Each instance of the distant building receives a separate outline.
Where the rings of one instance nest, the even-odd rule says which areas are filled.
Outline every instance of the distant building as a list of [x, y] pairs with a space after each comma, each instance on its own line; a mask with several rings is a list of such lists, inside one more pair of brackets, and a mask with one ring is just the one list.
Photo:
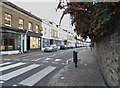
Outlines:
[[75, 37], [73, 33], [69, 32], [65, 29], [63, 29], [59, 26], [58, 26], [53, 22], [51, 22], [47, 20], [42, 20], [42, 22], [43, 32], [42, 30], [43, 35], [41, 39], [41, 44], [42, 46], [41, 47], [43, 51], [45, 47], [51, 45], [57, 45], [59, 49], [60, 44], [61, 45], [64, 45], [72, 47], [75, 47], [75, 41], [76, 43]]
[[15, 5], [9, 2], [0, 2], [0, 10], [1, 10], [0, 12], [2, 12], [2, 16], [0, 20], [1, 23], [0, 28], [0, 32], [2, 35], [1, 47], [0, 48], [2, 52], [0, 53], [3, 54], [12, 54], [19, 53], [21, 50], [22, 54], [24, 52], [26, 52], [30, 50], [36, 49], [40, 49], [41, 43], [40, 44], [41, 33], [39, 29], [40, 29], [42, 20], [38, 17]]
[[60, 39], [60, 33], [59, 29], [56, 24], [50, 21], [43, 19], [42, 20], [42, 24], [43, 32], [42, 30], [43, 35], [41, 39], [41, 47], [43, 51], [45, 47], [51, 45], [55, 45], [60, 46], [61, 44], [61, 40], [63, 39]]

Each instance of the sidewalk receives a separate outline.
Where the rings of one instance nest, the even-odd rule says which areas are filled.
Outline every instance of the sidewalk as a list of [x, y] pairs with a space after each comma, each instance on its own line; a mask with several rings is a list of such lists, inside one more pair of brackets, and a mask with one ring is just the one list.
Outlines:
[[41, 54], [43, 52], [39, 50], [35, 50], [29, 53], [16, 54], [7, 55], [3, 55], [2, 58], [3, 59], [10, 59], [21, 58], [29, 56], [34, 56], [32, 55]]
[[93, 54], [92, 53], [90, 49], [86, 49], [85, 51], [82, 51], [78, 53], [78, 59], [80, 59], [82, 60], [79, 60], [78, 65], [78, 66], [76, 69], [73, 62], [70, 63], [70, 65], [66, 66], [61, 72], [52, 78], [49, 84], [49, 85], [54, 86], [96, 86], [94, 87], [98, 86], [96, 87], [101, 86], [106, 86], [100, 71]]

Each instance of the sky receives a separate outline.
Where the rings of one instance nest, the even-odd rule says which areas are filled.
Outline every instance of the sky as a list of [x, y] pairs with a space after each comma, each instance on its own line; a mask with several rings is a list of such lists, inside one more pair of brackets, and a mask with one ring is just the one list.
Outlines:
[[[9, 1], [26, 10], [29, 12], [30, 12], [35, 15], [41, 18], [42, 19], [46, 19], [53, 22], [57, 24], [59, 24], [59, 21], [62, 14], [62, 10], [58, 10], [56, 13], [56, 8], [58, 4], [58, 0], [7, 0]], [[73, 32], [73, 27], [72, 29], [70, 15], [68, 14], [66, 15], [65, 15], [62, 21], [61, 26], [61, 27], [70, 31], [71, 32]]]

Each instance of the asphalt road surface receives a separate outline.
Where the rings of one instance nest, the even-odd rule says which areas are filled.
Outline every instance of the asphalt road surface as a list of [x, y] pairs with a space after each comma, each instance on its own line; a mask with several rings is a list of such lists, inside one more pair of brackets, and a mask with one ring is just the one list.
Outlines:
[[[0, 65], [0, 70], [2, 73], [2, 75], [0, 75], [0, 85], [5, 86], [47, 86], [48, 82], [49, 82], [50, 78], [56, 74], [58, 74], [60, 70], [64, 68], [65, 66], [69, 64], [69, 61], [72, 61], [73, 57], [73, 51], [76, 49], [68, 49], [66, 50], [59, 50], [56, 52], [42, 52], [42, 53], [30, 56], [28, 56], [21, 58], [16, 58], [9, 60], [3, 60], [2, 64], [1, 62]], [[78, 52], [83, 50], [86, 48], [76, 48]]]

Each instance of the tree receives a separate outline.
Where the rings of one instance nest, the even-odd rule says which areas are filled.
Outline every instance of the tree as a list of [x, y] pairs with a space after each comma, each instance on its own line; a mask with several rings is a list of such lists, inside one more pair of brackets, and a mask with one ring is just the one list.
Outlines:
[[61, 22], [61, 21], [65, 14], [70, 14], [71, 16], [71, 25], [75, 25], [75, 29], [74, 30], [77, 34], [83, 36], [81, 37], [86, 38], [88, 36], [92, 39], [100, 38], [108, 34], [111, 30], [106, 28], [106, 26], [115, 15], [120, 13], [120, 2], [98, 2], [93, 4], [93, 2], [69, 2], [71, 1], [67, 2], [65, 3], [67, 4], [61, 4], [66, 2], [61, 2], [60, 1], [58, 8], [56, 9], [64, 9], [63, 14], [60, 19], [60, 24]]

